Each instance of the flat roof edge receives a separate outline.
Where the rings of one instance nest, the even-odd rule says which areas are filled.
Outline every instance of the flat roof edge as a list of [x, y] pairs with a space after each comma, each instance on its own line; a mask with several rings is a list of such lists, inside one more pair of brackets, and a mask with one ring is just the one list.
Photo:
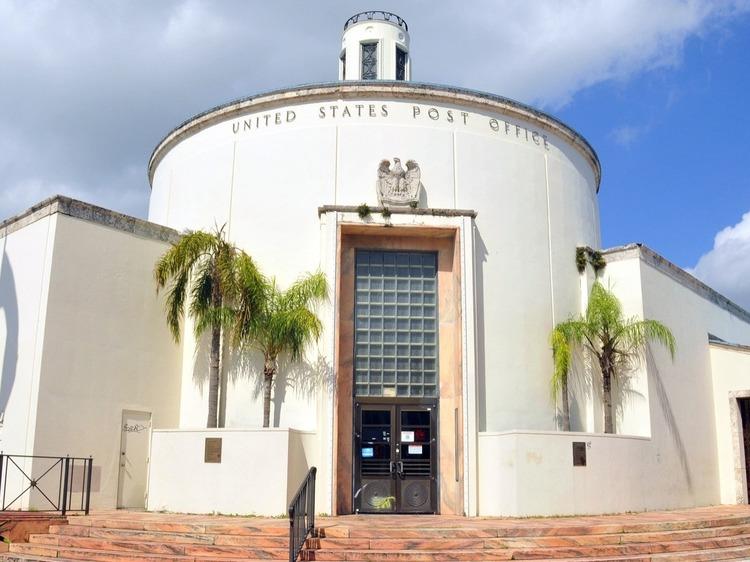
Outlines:
[[139, 236], [155, 240], [167, 242], [176, 242], [181, 235], [174, 229], [82, 201], [61, 195], [55, 195], [38, 203], [18, 214], [0, 222], [0, 239], [46, 217], [56, 214], [60, 214], [102, 225]]
[[607, 262], [625, 260], [637, 257], [688, 289], [744, 321], [750, 324], [750, 312], [695, 277], [682, 268], [662, 256], [650, 248], [640, 243], [632, 243], [625, 245], [606, 249], [601, 252]]

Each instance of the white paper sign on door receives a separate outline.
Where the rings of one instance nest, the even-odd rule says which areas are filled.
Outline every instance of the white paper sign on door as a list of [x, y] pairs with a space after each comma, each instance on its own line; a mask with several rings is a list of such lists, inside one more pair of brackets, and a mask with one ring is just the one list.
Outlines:
[[408, 448], [408, 454], [421, 455], [423, 452], [423, 446], [421, 445], [410, 445]]
[[402, 431], [401, 434], [401, 442], [404, 443], [410, 443], [414, 442], [414, 431]]

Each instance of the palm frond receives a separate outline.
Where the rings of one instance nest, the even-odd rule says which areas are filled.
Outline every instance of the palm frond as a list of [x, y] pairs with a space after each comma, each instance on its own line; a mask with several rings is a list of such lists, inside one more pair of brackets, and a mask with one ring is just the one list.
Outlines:
[[674, 359], [676, 351], [676, 341], [671, 331], [663, 324], [658, 321], [649, 319], [643, 320], [639, 320], [631, 319], [623, 325], [620, 334], [621, 347], [628, 348], [635, 352], [640, 353], [647, 343], [652, 342], [658, 343], [665, 347], [669, 353], [671, 358]]

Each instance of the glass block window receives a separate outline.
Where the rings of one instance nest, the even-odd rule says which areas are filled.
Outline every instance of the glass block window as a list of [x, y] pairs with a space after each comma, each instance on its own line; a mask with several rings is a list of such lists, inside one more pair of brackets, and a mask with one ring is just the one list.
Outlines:
[[377, 79], [377, 43], [365, 43], [361, 44], [362, 50], [361, 64], [362, 68], [362, 80], [372, 80]]
[[396, 48], [396, 80], [406, 80], [406, 60], [407, 56], [405, 51], [397, 47]]
[[356, 396], [373, 397], [438, 397], [438, 388], [437, 259], [436, 253], [357, 250], [356, 255], [355, 290], [355, 314], [354, 391]]

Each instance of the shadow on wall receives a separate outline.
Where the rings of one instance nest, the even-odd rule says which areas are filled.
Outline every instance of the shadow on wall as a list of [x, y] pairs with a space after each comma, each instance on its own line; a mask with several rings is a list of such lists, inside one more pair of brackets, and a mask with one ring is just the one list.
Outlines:
[[476, 348], [477, 394], [479, 398], [477, 406], [477, 419], [478, 431], [486, 431], [486, 385], [485, 352], [486, 347], [485, 336], [484, 311], [484, 265], [487, 260], [488, 254], [486, 246], [475, 224], [473, 228], [474, 244], [474, 260], [475, 266], [474, 277], [475, 319], [476, 317], [475, 334]]
[[5, 338], [3, 343], [2, 376], [0, 383], [0, 426], [4, 420], [4, 416], [15, 381], [18, 357], [19, 337], [19, 331], [18, 304], [13, 270], [3, 246], [3, 255], [0, 267], [0, 311], [4, 317], [5, 329]]
[[669, 435], [671, 436], [675, 446], [677, 454], [685, 479], [689, 492], [693, 491], [692, 477], [688, 462], [686, 449], [680, 433], [668, 395], [650, 345], [646, 349], [646, 359], [647, 373], [650, 375], [649, 380], [653, 382], [657, 397], [662, 411]]
[[[314, 361], [303, 360], [296, 362], [291, 362], [288, 357], [282, 358], [279, 362], [273, 385], [272, 398], [272, 427], [279, 427], [283, 405], [289, 389], [293, 389], [296, 396], [309, 400], [314, 398], [318, 392], [322, 390], [329, 395], [333, 393], [334, 387], [334, 379], [332, 367], [325, 357], [319, 354]], [[255, 351], [250, 353], [234, 352], [229, 355], [228, 366], [229, 378], [234, 383], [244, 380], [249, 381], [252, 386], [252, 395], [255, 400], [261, 399], [263, 394], [263, 358], [260, 352]]]

